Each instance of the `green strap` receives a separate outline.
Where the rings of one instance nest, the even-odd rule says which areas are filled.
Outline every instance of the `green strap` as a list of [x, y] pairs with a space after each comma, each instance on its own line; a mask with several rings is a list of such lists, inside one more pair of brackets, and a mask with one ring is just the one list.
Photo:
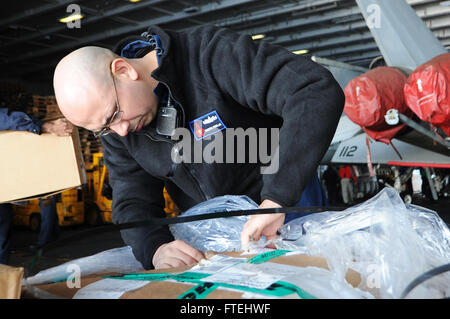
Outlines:
[[184, 293], [180, 295], [177, 299], [203, 299], [207, 297], [210, 293], [216, 289], [220, 285], [208, 282], [204, 282], [190, 289]]
[[280, 281], [274, 283], [265, 289], [259, 289], [236, 285], [221, 283], [215, 283], [203, 282], [200, 280], [211, 275], [209, 274], [186, 272], [186, 273], [175, 275], [169, 273], [153, 274], [132, 274], [117, 276], [105, 276], [104, 278], [131, 280], [158, 281], [169, 279], [171, 279], [183, 282], [197, 283], [198, 285], [192, 288], [181, 295], [176, 299], [203, 299], [214, 290], [219, 287], [229, 288], [247, 292], [279, 297], [287, 296], [294, 293], [303, 299], [317, 299], [316, 297], [308, 293], [299, 287], [295, 285], [286, 282]]
[[115, 276], [105, 276], [102, 278], [116, 279], [131, 280], [154, 281], [162, 281], [171, 279], [176, 280], [182, 282], [191, 282], [198, 283], [202, 279], [206, 277], [210, 276], [210, 274], [206, 274], [191, 272], [180, 273], [182, 274], [162, 273], [139, 273], [127, 274]]
[[[168, 279], [184, 282], [196, 283], [199, 284], [182, 294], [176, 299], [204, 299], [213, 291], [219, 287], [229, 288], [247, 292], [279, 297], [286, 296], [292, 294], [296, 294], [303, 299], [317, 299], [317, 298], [295, 285], [287, 282], [279, 281], [276, 282], [264, 289], [259, 289], [236, 285], [221, 283], [203, 282], [201, 280], [211, 275], [210, 274], [189, 272], [179, 274], [163, 273], [155, 274], [141, 273], [127, 274], [116, 276], [106, 276], [102, 278], [133, 280], [156, 281], [170, 280]], [[283, 255], [291, 251], [287, 250], [275, 250], [277, 251], [266, 252], [251, 258], [246, 262], [254, 264], [260, 264]]]
[[316, 299], [318, 298], [306, 292], [300, 288], [292, 284], [285, 282], [281, 281], [277, 281], [268, 287], [264, 289], [259, 289], [242, 286], [233, 285], [221, 283], [216, 283], [221, 287], [230, 288], [248, 292], [266, 295], [280, 297], [286, 296], [292, 294], [296, 294], [302, 299]]
[[129, 280], [133, 280], [154, 281], [161, 281], [169, 279], [171, 280], [174, 275], [170, 273], [159, 273], [155, 274], [151, 273], [152, 274], [146, 273], [134, 273], [132, 274], [127, 274], [115, 276], [105, 276], [102, 278], [118, 279]]
[[302, 299], [316, 299], [318, 298], [308, 293], [302, 289], [292, 284], [283, 281], [279, 281], [264, 289], [259, 289], [242, 286], [220, 283], [203, 282], [187, 291], [178, 297], [177, 299], [204, 299], [214, 290], [219, 287], [229, 288], [242, 291], [259, 294], [267, 295], [271, 296], [280, 297], [286, 296], [292, 294], [296, 294]]
[[173, 276], [172, 280], [173, 279], [182, 282], [189, 282], [200, 283], [202, 279], [207, 277], [211, 275], [209, 274], [192, 272], [187, 272]]
[[266, 252], [258, 255], [251, 258], [246, 262], [250, 263], [255, 264], [260, 264], [272, 259], [282, 256], [289, 252], [292, 252], [289, 250], [276, 250], [274, 251]]

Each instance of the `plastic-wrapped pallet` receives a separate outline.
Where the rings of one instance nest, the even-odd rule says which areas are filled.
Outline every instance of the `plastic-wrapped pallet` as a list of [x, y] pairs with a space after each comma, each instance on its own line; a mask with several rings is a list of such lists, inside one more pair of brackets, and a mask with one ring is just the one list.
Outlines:
[[[278, 249], [289, 250], [311, 256], [324, 258], [328, 264], [329, 274], [328, 286], [322, 286], [337, 292], [342, 291], [342, 286], [350, 289], [341, 298], [367, 298], [372, 295], [378, 298], [399, 298], [408, 284], [419, 275], [431, 269], [450, 262], [450, 232], [447, 226], [434, 211], [412, 205], [405, 205], [396, 191], [390, 188], [386, 188], [370, 200], [341, 212], [327, 212], [309, 215], [292, 221], [286, 224], [279, 230], [280, 236], [274, 242]], [[212, 219], [172, 225], [171, 229], [175, 237], [184, 241], [202, 251], [210, 250], [218, 252], [233, 251], [240, 251], [240, 233], [249, 216]], [[133, 255], [130, 247], [123, 247], [80, 259], [40, 272], [35, 276], [27, 279], [30, 284], [38, 284], [67, 279], [67, 265], [75, 263], [80, 266], [82, 276], [112, 272], [123, 273], [141, 271], [142, 267]], [[257, 204], [245, 196], [222, 196], [200, 204], [181, 215], [185, 216], [224, 211], [257, 209]], [[410, 293], [407, 297], [420, 298], [440, 298], [450, 296], [450, 273], [444, 273], [437, 277], [426, 281]], [[357, 288], [351, 288], [345, 281], [345, 276], [349, 269], [359, 272], [362, 278], [361, 283]], [[312, 281], [317, 289], [320, 281], [315, 277], [321, 270], [307, 267]], [[266, 245], [263, 237], [256, 247]], [[326, 298], [321, 289], [315, 293]], [[308, 283], [298, 282], [304, 286]]]
[[[450, 232], [447, 226], [435, 212], [424, 208], [412, 205], [405, 205], [396, 191], [390, 188], [386, 188], [370, 200], [341, 212], [328, 212], [306, 216], [286, 224], [280, 230], [281, 236], [276, 242], [276, 247], [282, 249], [303, 250], [306, 254], [325, 258], [330, 268], [341, 279], [349, 267], [359, 272], [363, 278], [360, 289], [369, 290], [378, 298], [399, 298], [406, 287], [418, 276], [436, 267], [450, 263]], [[450, 296], [450, 273], [446, 273], [427, 281], [412, 291], [408, 297], [417, 298], [441, 298]]]

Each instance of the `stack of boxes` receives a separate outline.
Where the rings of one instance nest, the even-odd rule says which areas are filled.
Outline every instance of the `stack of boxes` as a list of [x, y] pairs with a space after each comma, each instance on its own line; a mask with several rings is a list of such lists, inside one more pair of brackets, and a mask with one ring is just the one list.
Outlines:
[[[43, 96], [33, 95], [32, 98], [31, 102], [27, 109], [26, 113], [31, 116], [35, 118], [42, 119], [40, 120], [48, 119], [47, 114], [47, 104], [57, 104], [54, 102], [54, 98]], [[62, 114], [59, 115], [62, 116]]]

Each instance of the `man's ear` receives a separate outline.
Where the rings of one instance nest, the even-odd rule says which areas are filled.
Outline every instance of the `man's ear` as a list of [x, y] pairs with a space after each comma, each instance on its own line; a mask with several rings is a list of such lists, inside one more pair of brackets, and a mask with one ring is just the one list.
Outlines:
[[111, 66], [111, 70], [115, 76], [123, 76], [131, 80], [137, 80], [138, 78], [138, 73], [137, 71], [129, 62], [122, 58], [117, 58], [112, 61]]

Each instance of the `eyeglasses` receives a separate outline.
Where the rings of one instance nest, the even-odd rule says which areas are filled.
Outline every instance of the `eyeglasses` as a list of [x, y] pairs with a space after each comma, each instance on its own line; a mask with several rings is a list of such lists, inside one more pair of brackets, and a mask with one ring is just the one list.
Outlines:
[[116, 98], [116, 104], [117, 108], [106, 125], [101, 129], [97, 131], [93, 131], [94, 136], [97, 138], [101, 136], [104, 136], [112, 132], [110, 128], [111, 125], [114, 125], [119, 123], [122, 119], [123, 115], [123, 111], [120, 110], [120, 105], [118, 100], [118, 96], [115, 82], [114, 77], [114, 76], [111, 72], [111, 75], [114, 87]]

